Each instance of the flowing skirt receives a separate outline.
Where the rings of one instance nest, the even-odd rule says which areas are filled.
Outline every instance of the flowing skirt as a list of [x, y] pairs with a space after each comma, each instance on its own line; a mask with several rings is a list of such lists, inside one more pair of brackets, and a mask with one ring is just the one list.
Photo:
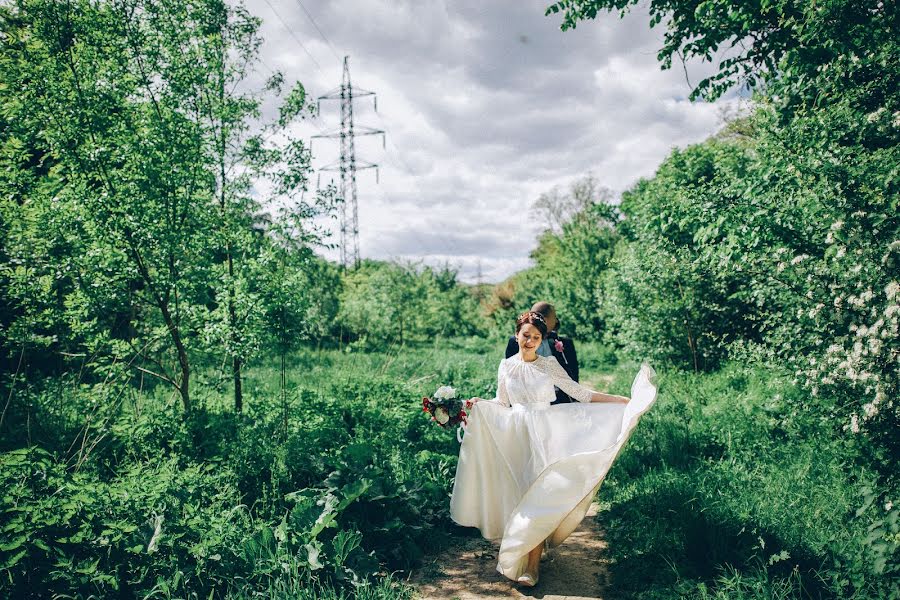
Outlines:
[[451, 501], [451, 516], [459, 525], [478, 527], [485, 538], [501, 541], [497, 570], [514, 581], [524, 573], [528, 552], [545, 541], [552, 547], [564, 541], [583, 519], [602, 481], [642, 415], [651, 407], [656, 397], [656, 387], [651, 381], [654, 371], [645, 363], [633, 382], [630, 403], [575, 403], [552, 406], [514, 404], [511, 409], [494, 402], [480, 402], [473, 407], [461, 448]]

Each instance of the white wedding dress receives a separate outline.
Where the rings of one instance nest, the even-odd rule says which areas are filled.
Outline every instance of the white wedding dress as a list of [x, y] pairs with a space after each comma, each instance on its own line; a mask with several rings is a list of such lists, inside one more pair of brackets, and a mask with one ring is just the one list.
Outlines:
[[[532, 362], [526, 362], [516, 355], [499, 363], [497, 398], [479, 402], [471, 409], [462, 445], [451, 500], [451, 516], [459, 525], [478, 527], [485, 538], [501, 541], [497, 570], [514, 581], [524, 573], [529, 551], [545, 541], [552, 547], [561, 543], [580, 523], [603, 479], [643, 413], [651, 407], [656, 397], [656, 385], [650, 381], [655, 374], [649, 365], [643, 364], [632, 385], [631, 401], [627, 403], [590, 403], [591, 390], [571, 380], [556, 358], [539, 356]], [[580, 402], [552, 406], [555, 385]]]

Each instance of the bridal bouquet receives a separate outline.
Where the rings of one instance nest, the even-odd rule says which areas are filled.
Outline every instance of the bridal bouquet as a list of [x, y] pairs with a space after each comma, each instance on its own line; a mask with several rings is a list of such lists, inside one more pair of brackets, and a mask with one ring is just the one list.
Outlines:
[[433, 420], [443, 427], [448, 428], [455, 426], [461, 423], [466, 424], [467, 410], [474, 404], [468, 400], [462, 400], [456, 397], [456, 390], [449, 386], [442, 386], [430, 397], [423, 397], [422, 402], [424, 412], [430, 413]]

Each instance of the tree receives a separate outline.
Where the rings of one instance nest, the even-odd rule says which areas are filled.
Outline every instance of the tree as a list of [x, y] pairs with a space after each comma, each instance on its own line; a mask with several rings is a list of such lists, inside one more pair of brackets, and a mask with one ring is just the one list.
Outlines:
[[599, 300], [602, 296], [603, 274], [608, 267], [618, 235], [615, 226], [619, 217], [612, 203], [612, 191], [602, 186], [591, 173], [571, 184], [568, 193], [561, 193], [557, 187], [540, 196], [532, 206], [533, 213], [547, 226], [531, 256], [535, 263], [534, 267], [515, 277], [515, 305], [523, 310], [529, 307], [537, 300], [545, 300], [554, 304], [560, 314], [562, 326], [567, 333], [579, 337], [594, 337], [605, 327], [599, 309]]
[[[718, 72], [700, 84], [693, 95], [713, 99], [741, 80], [766, 83], [754, 114], [728, 129], [725, 135], [669, 157], [652, 181], [642, 182], [624, 196], [622, 208], [627, 217], [620, 229], [629, 242], [614, 270], [620, 283], [629, 272], [649, 290], [651, 281], [680, 283], [687, 305], [678, 305], [676, 292], [666, 287], [660, 301], [649, 300], [642, 292], [634, 294], [634, 307], [620, 301], [618, 320], [641, 332], [657, 330], [646, 342], [664, 349], [676, 333], [658, 331], [657, 318], [689, 307], [699, 354], [715, 360], [727, 351], [717, 345], [727, 338], [759, 348], [769, 359], [788, 366], [818, 404], [829, 405], [850, 431], [869, 430], [894, 457], [900, 453], [895, 432], [900, 413], [890, 399], [900, 388], [896, 367], [898, 314], [897, 264], [900, 199], [895, 167], [900, 161], [900, 23], [897, 3], [861, 0], [763, 2], [654, 0], [650, 4], [651, 26], [666, 20], [667, 34], [659, 58], [667, 68], [674, 55], [710, 60], [720, 44], [730, 43], [743, 52], [720, 63]], [[552, 5], [547, 12], [564, 12], [564, 29], [605, 9], [627, 12], [636, 1], [566, 0]], [[654, 276], [659, 260], [670, 261], [670, 268]]]
[[457, 282], [455, 271], [446, 266], [440, 269], [409, 263], [404, 264], [369, 261], [364, 261], [360, 268], [344, 273], [338, 319], [346, 332], [362, 344], [372, 343], [380, 344], [386, 341], [402, 344], [435, 336], [466, 336], [481, 330], [480, 310], [473, 294]]
[[613, 197], [612, 191], [608, 188], [602, 186], [593, 174], [589, 174], [571, 185], [568, 192], [564, 192], [557, 186], [539, 196], [530, 207], [532, 219], [545, 229], [554, 233], [560, 233], [564, 225], [569, 222], [579, 213], [596, 204], [610, 204]]
[[[674, 57], [685, 61], [695, 57], [710, 63], [721, 49], [727, 56], [718, 62], [718, 72], [698, 82], [690, 98], [716, 99], [737, 83], [753, 87], [761, 83], [779, 81], [789, 83], [791, 98], [800, 98], [807, 103], [821, 101], [823, 90], [812, 83], [829, 65], [849, 57], [876, 63], [882, 58], [871, 53], [889, 39], [898, 39], [898, 11], [896, 3], [879, 0], [831, 0], [827, 2], [812, 2], [805, 0], [746, 2], [742, 0], [650, 0], [649, 9], [651, 28], [665, 21], [666, 33], [658, 57], [664, 69], [671, 68]], [[560, 0], [547, 7], [547, 14], [562, 13], [562, 30], [576, 27], [579, 21], [593, 19], [602, 11], [618, 11], [622, 17], [638, 4], [639, 0]]]
[[[168, 382], [179, 392], [185, 411], [190, 411], [191, 353], [201, 350], [201, 339], [215, 340], [217, 330], [231, 360], [237, 410], [241, 409], [240, 366], [254, 348], [255, 301], [236, 261], [259, 251], [263, 232], [253, 225], [261, 207], [251, 192], [253, 177], [267, 177], [273, 184], [273, 194], [294, 204], [294, 211], [305, 217], [330, 209], [329, 200], [319, 196], [308, 202], [302, 200], [309, 173], [309, 152], [300, 141], [289, 137], [278, 146], [267, 139], [310, 110], [302, 85], [290, 91], [275, 124], [250, 134], [260, 115], [260, 96], [233, 90], [250, 73], [259, 45], [258, 22], [241, 7], [214, 0], [159, 3], [154, 0], [67, 1], [21, 0], [0, 9], [0, 63], [5, 155], [1, 159], [19, 175], [3, 180], [13, 196], [4, 207], [14, 220], [31, 215], [57, 215], [54, 237], [65, 250], [65, 271], [49, 257], [37, 265], [51, 276], [59, 301], [38, 300], [57, 309], [90, 352], [121, 371], [136, 369]], [[21, 293], [11, 319], [27, 316], [26, 331], [44, 311], [30, 309], [31, 295]], [[102, 307], [114, 306], [128, 327], [101, 326]], [[27, 269], [4, 268], [14, 290], [27, 275]], [[7, 264], [32, 263], [26, 246], [16, 243], [20, 256], [10, 256]], [[276, 74], [264, 91], [279, 94], [282, 77]], [[22, 221], [23, 241], [39, 230]]]

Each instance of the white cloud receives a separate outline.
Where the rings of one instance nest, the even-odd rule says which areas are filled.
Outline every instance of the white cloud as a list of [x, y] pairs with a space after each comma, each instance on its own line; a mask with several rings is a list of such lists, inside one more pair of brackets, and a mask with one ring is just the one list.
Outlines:
[[[389, 137], [385, 150], [378, 139], [357, 139], [357, 158], [380, 163], [380, 185], [369, 171], [358, 174], [361, 254], [366, 258], [419, 258], [430, 264], [457, 264], [464, 279], [474, 280], [480, 262], [484, 280], [498, 281], [527, 265], [539, 231], [528, 215], [529, 204], [552, 186], [568, 183], [592, 171], [603, 184], [620, 192], [652, 173], [672, 148], [701, 141], [719, 127], [718, 105], [687, 102], [690, 91], [681, 66], [662, 72], [656, 60], [663, 30], [648, 28], [648, 18], [639, 7], [623, 20], [608, 14], [566, 33], [559, 31], [559, 16], [543, 16], [548, 1], [522, 0], [464, 1], [333, 0], [303, 3], [329, 40], [323, 40], [296, 0], [269, 0], [288, 26], [282, 23], [265, 0], [251, 0], [249, 9], [264, 20], [262, 58], [271, 68], [283, 70], [289, 81], [300, 80], [316, 96], [340, 85], [343, 55], [349, 55], [353, 84], [378, 93], [378, 114], [366, 98], [355, 105], [355, 123], [384, 129]], [[316, 141], [315, 164], [321, 166], [338, 158], [337, 142]], [[324, 104], [320, 128], [334, 128], [340, 123], [337, 103]], [[693, 83], [711, 71], [708, 65], [688, 65]], [[320, 131], [310, 123], [297, 130], [308, 136]]]

